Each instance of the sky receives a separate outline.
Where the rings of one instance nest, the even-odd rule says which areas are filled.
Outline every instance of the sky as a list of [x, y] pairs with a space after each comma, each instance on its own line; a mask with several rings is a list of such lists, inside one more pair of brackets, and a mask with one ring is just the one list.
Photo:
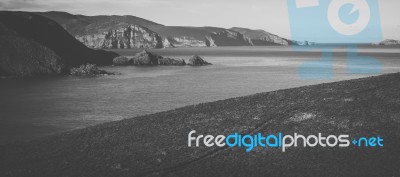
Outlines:
[[[133, 15], [165, 25], [172, 26], [211, 26], [227, 28], [234, 27], [244, 27], [254, 29], [261, 29], [287, 38], [291, 38], [287, 2], [286, 0], [0, 0], [0, 10], [31, 11], [65, 11], [73, 14], [92, 15]], [[400, 40], [400, 21], [396, 19], [400, 16], [400, 0], [379, 0], [379, 5], [383, 38]]]

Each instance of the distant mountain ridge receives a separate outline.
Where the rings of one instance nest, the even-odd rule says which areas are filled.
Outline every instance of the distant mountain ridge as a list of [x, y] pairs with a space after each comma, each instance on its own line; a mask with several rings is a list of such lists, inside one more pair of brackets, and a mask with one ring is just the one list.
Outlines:
[[[115, 15], [109, 16], [102, 15], [96, 16], [73, 15], [65, 12], [58, 12], [53, 11], [49, 12], [35, 12], [36, 14], [44, 16], [57, 22], [67, 30], [72, 35], [89, 47], [98, 48], [156, 48], [179, 47], [205, 47], [228, 46], [258, 46], [281, 45], [300, 45], [309, 43], [300, 43], [289, 40], [267, 32], [262, 30], [253, 30], [245, 28], [240, 28], [236, 27], [229, 29], [214, 27], [198, 27], [176, 26], [167, 26], [154, 22], [134, 16], [119, 16]], [[145, 33], [138, 33], [133, 37], [125, 34], [122, 29], [128, 28], [133, 25], [147, 29]], [[149, 37], [155, 33], [160, 36], [162, 41], [160, 46], [158, 40], [149, 40], [158, 45], [148, 45]], [[120, 45], [118, 43], [127, 40], [135, 44], [134, 46]], [[120, 34], [106, 37], [101, 37], [116, 31], [121, 31]], [[117, 45], [100, 45], [112, 41]]]

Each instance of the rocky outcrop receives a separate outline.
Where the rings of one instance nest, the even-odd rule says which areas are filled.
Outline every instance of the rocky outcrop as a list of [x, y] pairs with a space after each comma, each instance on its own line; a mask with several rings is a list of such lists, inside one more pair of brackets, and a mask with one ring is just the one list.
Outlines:
[[207, 46], [253, 46], [252, 40], [246, 37], [242, 34], [238, 32], [230, 30], [223, 30], [225, 31], [211, 33], [209, 37], [206, 37], [206, 40], [209, 45]]
[[201, 58], [201, 57], [197, 55], [194, 55], [188, 59], [187, 64], [187, 65], [194, 66], [210, 65], [212, 64], [210, 63], [209, 63]]
[[175, 48], [175, 47], [170, 41], [168, 38], [165, 38], [163, 42], [163, 47], [166, 48]]
[[130, 62], [128, 58], [124, 56], [119, 56], [113, 59], [113, 65], [121, 66], [125, 66], [130, 64]]
[[207, 36], [205, 40], [207, 46], [210, 47], [217, 47], [217, 45], [215, 43], [214, 39], [212, 38], [213, 37]]
[[89, 47], [96, 48], [118, 48], [122, 49], [129, 48], [163, 48], [163, 43], [162, 38], [156, 33], [144, 27], [137, 25], [132, 25], [123, 28], [113, 29], [109, 30], [109, 31], [97, 34], [84, 35], [78, 36], [80, 35], [74, 36], [84, 44]]
[[186, 64], [184, 60], [180, 59], [174, 59], [166, 57], [165, 57], [155, 54], [149, 52], [144, 50], [144, 51], [137, 53], [133, 58], [129, 59], [129, 63], [133, 65], [145, 65], [149, 66], [160, 65], [184, 65]]
[[396, 45], [400, 45], [400, 41], [399, 40], [387, 39], [379, 43], [379, 45], [390, 46]]
[[209, 63], [203, 59], [199, 56], [195, 55], [191, 57], [186, 61], [183, 59], [177, 59], [166, 57], [164, 57], [160, 55], [154, 54], [145, 50], [143, 50], [135, 55], [135, 56], [129, 59], [123, 56], [117, 57], [113, 60], [114, 64], [114, 65], [127, 66], [125, 65], [146, 66], [155, 66], [159, 65], [172, 66], [182, 66], [187, 65], [194, 66], [211, 65], [211, 63]]
[[67, 32], [59, 25], [55, 22], [51, 20], [41, 16], [26, 12], [16, 12], [2, 11], [0, 14], [0, 28], [1, 44], [0, 57], [1, 68], [0, 75], [26, 76], [48, 74], [61, 74], [68, 73], [66, 69], [88, 63], [100, 65], [111, 65], [114, 57], [119, 56], [116, 53], [90, 49], [78, 41]]
[[279, 45], [284, 45], [284, 46], [292, 44], [291, 43], [291, 41], [278, 36], [267, 32], [263, 30], [255, 30], [244, 28], [234, 27], [229, 29], [236, 31], [251, 39], [252, 42], [254, 46], [260, 46]]
[[179, 37], [170, 37], [166, 38], [170, 44], [171, 45], [175, 47], [205, 47], [207, 46], [205, 41], [203, 40], [199, 40], [189, 36], [183, 36]]
[[100, 70], [95, 64], [85, 64], [87, 65], [82, 65], [78, 67], [71, 68], [70, 70], [70, 74], [74, 76], [92, 76], [90, 77], [97, 76], [114, 75], [114, 73], [110, 73], [104, 70]]

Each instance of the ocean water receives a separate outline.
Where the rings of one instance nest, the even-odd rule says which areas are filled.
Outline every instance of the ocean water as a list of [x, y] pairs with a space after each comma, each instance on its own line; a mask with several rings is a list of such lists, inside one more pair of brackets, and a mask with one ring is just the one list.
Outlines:
[[[214, 65], [200, 67], [180, 66], [160, 66], [152, 67], [118, 66], [102, 67], [107, 71], [121, 73], [118, 75], [89, 78], [83, 78], [70, 76], [34, 79], [6, 79], [0, 80], [0, 144], [9, 143], [15, 141], [28, 140], [61, 132], [85, 127], [101, 123], [139, 116], [177, 108], [184, 106], [263, 92], [309, 85], [371, 76], [374, 74], [352, 75], [346, 73], [346, 48], [338, 48], [333, 50], [333, 78], [322, 80], [304, 80], [299, 77], [298, 70], [299, 66], [306, 61], [316, 61], [322, 56], [318, 50], [307, 52], [294, 52], [291, 47], [223, 47], [221, 48], [189, 48], [167, 49], [153, 49], [152, 52], [167, 56], [179, 58], [187, 58], [196, 53]], [[400, 72], [400, 48], [390, 48], [365, 47], [358, 50], [358, 55], [372, 56], [378, 59], [382, 65], [382, 73]], [[124, 49], [126, 50], [114, 50], [122, 55], [133, 56], [138, 50]]]

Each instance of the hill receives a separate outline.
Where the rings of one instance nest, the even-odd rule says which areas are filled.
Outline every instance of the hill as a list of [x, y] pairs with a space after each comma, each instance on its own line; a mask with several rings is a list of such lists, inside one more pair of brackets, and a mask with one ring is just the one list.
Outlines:
[[39, 15], [44, 16], [55, 21], [65, 28], [69, 32], [74, 36], [77, 35], [86, 35], [95, 34], [108, 31], [112, 29], [129, 26], [129, 25], [134, 24], [142, 26], [148, 28], [154, 26], [164, 26], [157, 23], [144, 19], [134, 16], [128, 15], [122, 16], [114, 15], [110, 16], [102, 15], [95, 16], [73, 15], [66, 12], [53, 11], [48, 12], [33, 12]]
[[[281, 90], [184, 107], [179, 109], [102, 124], [37, 140], [0, 146], [0, 175], [5, 176], [31, 177], [64, 176], [222, 176], [368, 176], [397, 176], [400, 172], [399, 130], [400, 126], [400, 73], [374, 77]], [[329, 135], [349, 134], [352, 138], [379, 136], [384, 138], [384, 147], [359, 147], [351, 145], [349, 148], [293, 147], [284, 152], [274, 148], [256, 148], [247, 154], [244, 148], [188, 147], [188, 132], [196, 130], [196, 134], [211, 135], [226, 135], [236, 132], [247, 134], [259, 133], [273, 134], [280, 132], [287, 134], [299, 133], [305, 135], [318, 134]]]
[[250, 38], [255, 46], [275, 45], [289, 45], [293, 43], [289, 40], [285, 39], [273, 34], [267, 32], [263, 30], [253, 30], [245, 28], [235, 27], [229, 29], [239, 32], [246, 36]]
[[[35, 13], [50, 18], [62, 25], [70, 34], [74, 36], [86, 45], [90, 47], [99, 48], [131, 48], [124, 45], [122, 47], [118, 45], [102, 45], [111, 41], [117, 44], [120, 38], [124, 38], [125, 41], [131, 41], [136, 44], [133, 48], [150, 48], [173, 47], [202, 47], [225, 46], [254, 46], [252, 39], [238, 30], [227, 29], [215, 27], [200, 27], [178, 26], [166, 26], [134, 16], [92, 16], [74, 15], [64, 12], [37, 12]], [[288, 45], [290, 42], [275, 35], [265, 32], [262, 39], [254, 38], [255, 44], [260, 46], [273, 45]], [[138, 39], [129, 37], [124, 29], [128, 28], [133, 25], [143, 27], [145, 32], [139, 31], [133, 31], [134, 36], [138, 36]], [[142, 41], [150, 41], [150, 43], [160, 43], [160, 40], [156, 37], [149, 38], [148, 36], [156, 36], [158, 35], [162, 37], [162, 46], [158, 45], [147, 45], [148, 42], [142, 43]], [[116, 33], [113, 31], [119, 31], [119, 34], [113, 35], [109, 35]], [[249, 32], [253, 30], [245, 29]]]
[[[73, 37], [58, 24], [50, 19], [32, 13], [24, 12], [20, 12], [0, 11], [0, 36], [4, 39], [0, 44], [1, 44], [0, 48], [7, 48], [7, 50], [2, 50], [1, 55], [2, 70], [11, 72], [9, 74], [25, 75], [24, 70], [29, 73], [35, 73], [34, 68], [38, 69], [47, 67], [49, 70], [42, 73], [50, 73], [51, 70], [57, 70], [56, 74], [62, 74], [64, 70], [56, 65], [61, 65], [65, 64], [67, 68], [84, 64], [89, 63], [101, 65], [107, 65], [112, 64], [112, 60], [115, 56], [119, 56], [116, 53], [90, 49], [78, 41]], [[15, 73], [12, 71], [14, 67], [19, 69], [26, 68]], [[43, 65], [43, 67], [38, 67], [38, 65]], [[52, 65], [51, 69], [48, 68]]]

